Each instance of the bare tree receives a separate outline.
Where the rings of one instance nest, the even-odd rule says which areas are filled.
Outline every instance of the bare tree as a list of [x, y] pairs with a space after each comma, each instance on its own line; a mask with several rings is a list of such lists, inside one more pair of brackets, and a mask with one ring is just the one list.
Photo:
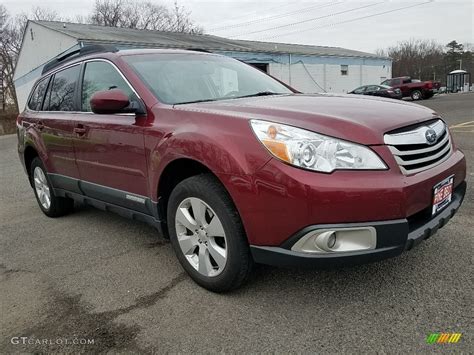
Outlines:
[[16, 93], [14, 86], [13, 76], [17, 60], [20, 50], [23, 36], [28, 18], [35, 20], [59, 20], [57, 13], [49, 9], [37, 7], [32, 9], [31, 13], [25, 13], [12, 17], [3, 5], [0, 5], [0, 67], [2, 71], [2, 75], [5, 101], [12, 106], [14, 110], [18, 111], [18, 107]]
[[190, 17], [190, 12], [186, 10], [183, 6], [180, 6], [176, 0], [175, 0], [174, 4], [169, 16], [169, 23], [171, 31], [179, 32], [194, 33], [202, 33], [203, 29], [200, 27], [195, 25], [192, 21]]
[[105, 26], [116, 27], [120, 26], [123, 15], [122, 14], [124, 10], [125, 4], [125, 0], [96, 0], [93, 12], [91, 16], [91, 21], [92, 23]]
[[193, 22], [188, 11], [176, 1], [171, 9], [165, 6], [148, 1], [116, 0], [96, 0], [93, 11], [90, 17], [90, 22], [94, 24], [113, 27], [120, 27], [137, 29], [156, 30], [181, 32], [192, 33], [202, 33], [202, 29]]
[[[26, 18], [27, 17], [34, 20], [54, 21], [58, 21], [62, 19], [61, 18], [56, 11], [53, 10], [48, 8], [40, 7], [37, 6], [32, 9], [30, 14], [26, 14]], [[25, 16], [25, 14], [22, 15]]]
[[393, 61], [392, 68], [392, 73], [394, 77], [407, 75], [416, 78], [424, 80], [438, 80], [445, 84], [447, 74], [453, 70], [458, 69], [462, 63], [462, 68], [472, 73], [474, 72], [473, 53], [473, 47], [471, 43], [461, 44], [454, 40], [444, 46], [432, 40], [412, 40], [403, 41], [385, 50], [377, 49], [377, 54], [390, 57]]
[[384, 50], [378, 50], [378, 53], [389, 57], [393, 60], [392, 69], [392, 73], [394, 77], [401, 76], [409, 76], [423, 80], [430, 80], [440, 78], [444, 68], [444, 53], [443, 46], [433, 40], [425, 40], [412, 39], [400, 42], [396, 45]]

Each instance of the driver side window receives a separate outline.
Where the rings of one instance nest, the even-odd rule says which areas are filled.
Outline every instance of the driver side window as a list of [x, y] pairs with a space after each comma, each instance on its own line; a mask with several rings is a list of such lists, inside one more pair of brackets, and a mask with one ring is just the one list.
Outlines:
[[82, 86], [81, 103], [81, 110], [84, 112], [91, 112], [90, 100], [94, 93], [98, 91], [114, 89], [121, 89], [125, 94], [129, 96], [130, 101], [136, 100], [136, 96], [128, 84], [113, 66], [109, 63], [100, 61], [86, 63], [85, 68]]

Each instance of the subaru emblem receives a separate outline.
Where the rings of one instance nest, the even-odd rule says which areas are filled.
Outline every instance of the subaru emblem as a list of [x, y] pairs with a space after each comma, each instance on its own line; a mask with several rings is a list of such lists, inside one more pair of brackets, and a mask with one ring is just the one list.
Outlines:
[[430, 128], [425, 131], [425, 137], [428, 144], [431, 145], [435, 143], [438, 137], [437, 138], [437, 133], [432, 129]]

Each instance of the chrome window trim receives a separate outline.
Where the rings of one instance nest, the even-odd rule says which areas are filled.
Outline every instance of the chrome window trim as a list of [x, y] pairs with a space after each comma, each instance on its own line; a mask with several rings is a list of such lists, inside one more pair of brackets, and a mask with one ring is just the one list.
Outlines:
[[[41, 111], [32, 110], [29, 106], [32, 96], [34, 92], [37, 88], [40, 83], [46, 80], [48, 81], [46, 88], [46, 90], [43, 96], [44, 96], [45, 96], [49, 85], [49, 81], [51, 78], [51, 76], [47, 75], [49, 76], [41, 77], [36, 81], [31, 90], [26, 102], [25, 109], [27, 111], [35, 112], [39, 112]], [[44, 97], [43, 98], [44, 101]]]
[[[33, 87], [33, 88], [30, 92], [30, 97], [29, 95], [28, 101], [26, 105], [26, 111], [29, 112], [35, 113], [40, 112], [66, 112], [70, 113], [73, 112], [77, 112], [75, 111], [45, 111], [33, 110], [28, 107], [28, 103], [30, 98], [33, 91], [39, 83], [43, 80], [47, 78], [50, 80], [52, 76], [59, 72], [73, 67], [82, 64], [82, 62], [78, 62], [68, 65], [68, 66], [57, 69], [44, 76], [39, 78]], [[48, 89], [49, 88], [49, 84], [47, 88]]]
[[438, 137], [442, 135], [446, 130], [446, 125], [440, 118], [439, 120], [429, 125], [418, 127], [417, 129], [405, 132], [390, 134], [384, 134], [384, 140], [385, 144], [392, 145], [401, 145], [422, 144], [427, 144], [425, 133], [428, 129], [433, 129], [436, 133]]
[[90, 62], [105, 62], [111, 64], [119, 74], [124, 80], [130, 88], [138, 98], [138, 99], [142, 100], [142, 99], [131, 83], [129, 81], [124, 75], [118, 67], [111, 61], [107, 59], [99, 58], [92, 58], [94, 59], [89, 59], [82, 62], [85, 64], [86, 64]]
[[[34, 88], [30, 91], [30, 96], [36, 87], [41, 81], [54, 75], [59, 72], [75, 66], [85, 64], [89, 62], [105, 62], [111, 64], [130, 88], [140, 101], [144, 102], [141, 97], [138, 93], [133, 86], [116, 65], [111, 61], [107, 59], [101, 58], [92, 58], [87, 60], [76, 62], [64, 67], [58, 68], [49, 73], [43, 77], [40, 77], [33, 87]], [[43, 111], [33, 110], [29, 108], [27, 103], [26, 107], [26, 111], [34, 113], [42, 112], [47, 113], [52, 113], [85, 114], [93, 114], [93, 111]], [[125, 113], [117, 115], [130, 116], [135, 116], [135, 113]], [[81, 76], [80, 80], [84, 79]], [[82, 89], [82, 82], [81, 87]], [[29, 96], [28, 101], [30, 97]]]

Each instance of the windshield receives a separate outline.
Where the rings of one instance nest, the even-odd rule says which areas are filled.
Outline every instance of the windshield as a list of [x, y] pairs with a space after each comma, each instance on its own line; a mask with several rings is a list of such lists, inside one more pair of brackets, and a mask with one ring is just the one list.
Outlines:
[[286, 94], [293, 93], [288, 88], [255, 68], [230, 58], [212, 55], [192, 54], [166, 54], [150, 54], [123, 56], [124, 60], [131, 66], [160, 101], [167, 104], [181, 104], [194, 102], [211, 101], [261, 95]]

